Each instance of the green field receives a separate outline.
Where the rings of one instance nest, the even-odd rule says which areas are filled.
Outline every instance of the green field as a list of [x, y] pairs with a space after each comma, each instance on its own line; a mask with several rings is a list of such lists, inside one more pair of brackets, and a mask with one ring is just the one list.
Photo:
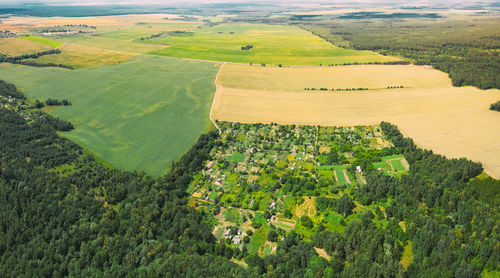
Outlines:
[[374, 162], [373, 165], [375, 169], [376, 169], [380, 168], [385, 170], [388, 171], [392, 171], [392, 169], [388, 163], [384, 161], [380, 162]]
[[[316, 36], [309, 32], [296, 27], [259, 24], [222, 24], [207, 28], [197, 29], [191, 32], [181, 33], [177, 35], [170, 35], [144, 41], [144, 43], [169, 45], [170, 47], [150, 52], [152, 54], [184, 58], [244, 63], [264, 64], [305, 65], [321, 65], [351, 63], [382, 62], [396, 59], [396, 58], [383, 56], [374, 52], [340, 48]], [[240, 48], [249, 45], [254, 46], [249, 50], [244, 50]]]
[[401, 160], [391, 160], [390, 162], [392, 166], [395, 170], [399, 172], [400, 171], [405, 171], [406, 169], [402, 163]]
[[346, 185], [347, 183], [347, 181], [344, 174], [344, 170], [334, 170], [336, 171], [336, 175], [338, 180], [338, 184], [341, 185]]
[[54, 48], [56, 48], [62, 46], [64, 43], [57, 41], [41, 37], [33, 36], [21, 36], [19, 38], [28, 40], [50, 46]]
[[83, 46], [94, 48], [120, 51], [134, 53], [144, 53], [163, 49], [169, 46], [167, 45], [153, 43], [147, 44], [142, 42], [141, 38], [146, 38], [150, 36], [164, 32], [179, 31], [190, 31], [200, 25], [199, 23], [140, 23], [130, 26], [124, 27], [120, 27], [119, 30], [115, 30], [99, 33], [99, 36], [83, 35], [78, 35], [66, 36], [59, 39], [65, 42], [77, 44]]
[[62, 134], [87, 149], [93, 152], [107, 162], [117, 167], [128, 170], [144, 170], [149, 174], [157, 176], [165, 172], [170, 166], [172, 161], [177, 159], [192, 146], [209, 125], [209, 112], [215, 88], [214, 81], [218, 67], [214, 63], [186, 61], [164, 57], [141, 55], [117, 65], [108, 65], [70, 70], [55, 68], [39, 68], [8, 64], [0, 64], [0, 75], [4, 80], [17, 84], [29, 98], [44, 100], [48, 98], [67, 99], [72, 102], [73, 106], [59, 108], [50, 113], [56, 116], [71, 121], [76, 129]]

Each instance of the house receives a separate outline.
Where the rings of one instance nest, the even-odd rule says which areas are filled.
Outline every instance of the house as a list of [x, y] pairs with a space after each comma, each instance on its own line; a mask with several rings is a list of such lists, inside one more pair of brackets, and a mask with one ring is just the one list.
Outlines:
[[272, 202], [270, 206], [271, 211], [272, 210], [276, 209], [276, 203], [274, 202]]
[[226, 232], [224, 233], [224, 237], [227, 238], [231, 238], [232, 233], [231, 229], [230, 229], [226, 230]]
[[237, 235], [233, 237], [232, 240], [235, 244], [240, 244], [241, 242], [241, 238]]
[[362, 171], [361, 166], [356, 166], [356, 171], [360, 173], [361, 175]]

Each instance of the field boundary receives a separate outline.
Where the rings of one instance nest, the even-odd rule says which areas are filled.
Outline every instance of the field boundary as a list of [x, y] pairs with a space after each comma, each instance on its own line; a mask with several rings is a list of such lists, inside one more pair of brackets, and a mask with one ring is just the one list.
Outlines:
[[215, 87], [216, 87], [212, 103], [210, 111], [209, 117], [214, 126], [216, 127], [219, 132], [219, 134], [222, 134], [222, 131], [215, 121], [213, 117], [213, 109], [217, 95], [217, 94], [219, 90], [218, 79], [221, 71], [226, 62], [224, 62], [219, 68], [214, 83], [215, 81]]

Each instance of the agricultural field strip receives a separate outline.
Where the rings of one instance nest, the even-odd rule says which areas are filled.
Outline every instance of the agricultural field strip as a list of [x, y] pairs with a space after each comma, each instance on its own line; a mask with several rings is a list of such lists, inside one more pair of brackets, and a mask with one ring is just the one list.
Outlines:
[[[337, 68], [311, 69], [312, 73], [307, 74], [308, 69], [288, 68], [264, 68], [257, 66], [243, 68], [229, 64], [224, 67], [220, 77], [221, 90], [216, 93], [213, 114], [214, 119], [245, 123], [271, 123], [337, 126], [370, 125], [385, 121], [389, 121], [399, 126], [403, 133], [412, 138], [422, 147], [431, 149], [449, 157], [463, 157], [482, 162], [486, 172], [496, 178], [500, 178], [500, 130], [491, 128], [500, 124], [500, 114], [487, 110], [490, 104], [500, 99], [500, 91], [495, 89], [485, 91], [470, 87], [453, 88], [445, 73], [425, 67], [413, 66], [351, 66]], [[353, 70], [357, 68], [365, 72], [368, 67], [381, 69], [376, 78], [389, 82], [392, 76], [406, 77], [398, 72], [401, 67], [415, 70], [416, 75], [411, 82], [410, 88], [342, 93], [330, 92], [306, 92], [302, 90], [310, 79], [319, 80], [318, 71], [336, 71], [346, 69]], [[329, 81], [321, 81], [332, 83], [329, 87], [333, 87], [335, 82], [353, 82], [348, 80], [336, 80], [335, 76], [330, 76]], [[303, 78], [292, 72], [293, 79], [283, 78], [289, 71], [299, 71]], [[423, 87], [415, 87], [422, 81]]]

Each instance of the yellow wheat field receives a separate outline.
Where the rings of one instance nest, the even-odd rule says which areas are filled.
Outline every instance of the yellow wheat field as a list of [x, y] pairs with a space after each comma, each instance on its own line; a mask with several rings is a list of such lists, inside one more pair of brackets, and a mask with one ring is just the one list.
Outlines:
[[[217, 81], [218, 87], [214, 100], [212, 115], [214, 119], [247, 123], [268, 123], [273, 122], [286, 124], [323, 125], [372, 125], [386, 120], [398, 126], [405, 136], [413, 138], [418, 145], [449, 157], [463, 157], [482, 162], [487, 173], [496, 178], [500, 178], [500, 113], [488, 110], [490, 104], [500, 100], [500, 90], [481, 90], [471, 87], [452, 88], [450, 79], [444, 73], [427, 67], [413, 66], [364, 66], [301, 68], [266, 68], [258, 66], [249, 66], [224, 64]], [[306, 87], [325, 87], [329, 88], [358, 87], [375, 88], [369, 91], [337, 92], [303, 91]], [[404, 85], [404, 89], [382, 89], [382, 87]]]
[[51, 46], [45, 45], [37, 42], [26, 40], [15, 38], [4, 38], [0, 40], [0, 54], [11, 56], [18, 56], [26, 54], [32, 54], [53, 49]]

